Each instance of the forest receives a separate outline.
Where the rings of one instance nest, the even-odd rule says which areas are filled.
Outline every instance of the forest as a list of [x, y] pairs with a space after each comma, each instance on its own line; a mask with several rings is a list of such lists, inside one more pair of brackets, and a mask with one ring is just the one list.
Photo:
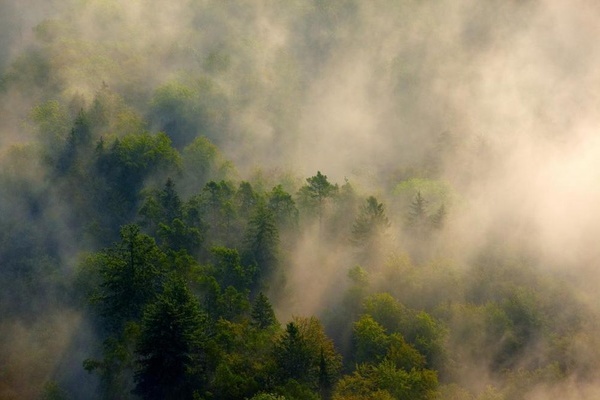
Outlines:
[[276, 0], [143, 0], [7, 0], [0, 7], [0, 399], [389, 400], [502, 400], [583, 399], [600, 397], [600, 261], [600, 142], [597, 138], [600, 55], [590, 38], [599, 33], [600, 6], [591, 1], [577, 0], [577, 6], [558, 1]]

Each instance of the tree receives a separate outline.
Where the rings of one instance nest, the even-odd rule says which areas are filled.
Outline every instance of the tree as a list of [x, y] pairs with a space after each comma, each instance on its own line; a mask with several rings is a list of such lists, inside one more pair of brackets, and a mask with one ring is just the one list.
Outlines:
[[183, 219], [182, 209], [183, 210], [182, 203], [177, 193], [173, 180], [168, 178], [162, 190], [153, 190], [147, 197], [139, 212], [142, 218], [143, 226], [150, 228], [149, 230], [154, 233], [160, 224], [170, 225], [174, 219]]
[[203, 213], [205, 215], [213, 244], [221, 246], [226, 245], [233, 241], [232, 238], [237, 232], [232, 229], [235, 225], [237, 215], [234, 205], [234, 195], [235, 191], [229, 182], [223, 181], [217, 182], [209, 181], [202, 190], [200, 201]]
[[161, 247], [167, 251], [171, 250], [176, 251], [185, 250], [192, 255], [198, 251], [203, 240], [202, 234], [200, 230], [202, 223], [198, 218], [188, 216], [189, 207], [185, 207], [175, 189], [175, 185], [172, 179], [168, 177], [164, 189], [152, 192], [146, 199], [139, 212], [141, 219], [141, 223], [148, 232], [154, 236], [161, 239]]
[[286, 329], [276, 345], [274, 354], [277, 371], [278, 382], [284, 383], [289, 380], [294, 380], [315, 390], [324, 390], [329, 389], [337, 377], [341, 368], [341, 358], [335, 350], [333, 343], [325, 334], [322, 325], [316, 317], [306, 318], [296, 318], [286, 325]]
[[389, 220], [385, 214], [385, 209], [382, 203], [379, 203], [375, 197], [371, 196], [366, 200], [366, 204], [362, 206], [360, 213], [353, 226], [352, 233], [352, 242], [358, 246], [365, 245], [365, 242], [369, 242], [380, 237], [390, 225]]
[[319, 221], [319, 227], [322, 228], [322, 221], [324, 204], [327, 199], [332, 197], [338, 190], [338, 186], [332, 184], [328, 181], [327, 176], [318, 171], [316, 175], [306, 179], [307, 183], [300, 189], [299, 194], [302, 201], [311, 208], [316, 208]]
[[421, 231], [426, 228], [427, 220], [428, 220], [427, 213], [427, 202], [422, 196], [420, 191], [418, 191], [409, 208], [408, 218], [407, 218], [409, 226], [413, 228], [418, 231]]
[[406, 371], [410, 371], [414, 369], [421, 369], [425, 368], [426, 360], [422, 354], [407, 342], [401, 334], [395, 333], [389, 336], [389, 344], [386, 356], [385, 358], [393, 363], [398, 368]]
[[268, 195], [268, 208], [273, 212], [276, 222], [279, 227], [293, 227], [297, 225], [298, 221], [298, 210], [292, 197], [292, 196], [283, 189], [282, 185], [276, 185]]
[[278, 324], [275, 314], [267, 296], [260, 292], [254, 302], [251, 313], [252, 321], [252, 325], [259, 329], [265, 329]]
[[246, 264], [252, 264], [256, 265], [257, 273], [254, 284], [255, 287], [260, 287], [265, 279], [271, 276], [276, 269], [278, 264], [278, 256], [279, 234], [272, 211], [268, 208], [264, 202], [260, 202], [257, 206], [249, 222], [246, 234]]
[[251, 215], [252, 211], [256, 205], [259, 200], [258, 195], [254, 190], [249, 182], [241, 182], [235, 195], [236, 204], [240, 215], [245, 218], [247, 218]]
[[170, 140], [166, 135], [161, 133], [155, 135], [145, 134], [128, 135], [116, 140], [109, 145], [102, 144], [96, 149], [95, 174], [97, 181], [95, 191], [95, 205], [97, 209], [103, 211], [98, 213], [98, 218], [106, 221], [107, 228], [110, 232], [117, 227], [133, 219], [139, 210], [140, 192], [148, 177], [161, 173], [167, 175], [178, 169], [180, 163], [178, 154], [171, 146]]
[[139, 319], [146, 304], [154, 299], [160, 288], [162, 275], [165, 269], [165, 256], [159, 249], [152, 238], [140, 233], [140, 228], [136, 225], [126, 225], [121, 230], [121, 242], [95, 256], [93, 262], [98, 268], [101, 281], [99, 293], [92, 300], [100, 306], [103, 315], [106, 319], [111, 330], [119, 331], [126, 321]]
[[158, 197], [163, 213], [163, 220], [169, 223], [177, 218], [182, 218], [182, 203], [175, 189], [175, 185], [172, 179], [168, 178], [166, 182], [163, 190], [159, 192]]
[[409, 309], [395, 299], [390, 295], [386, 293], [381, 293], [369, 297], [365, 302], [365, 313], [373, 317], [373, 319], [383, 326], [389, 334], [400, 333], [406, 341], [425, 357], [427, 367], [441, 367], [446, 356], [444, 342], [446, 331], [442, 324], [426, 312]]
[[276, 345], [275, 350], [275, 361], [277, 365], [279, 380], [284, 382], [288, 379], [292, 379], [306, 381], [308, 372], [313, 361], [307, 345], [299, 330], [298, 325], [294, 322], [289, 322], [286, 326], [285, 331], [280, 340]]
[[139, 357], [135, 380], [136, 384], [135, 393], [146, 399], [171, 399], [192, 398], [195, 391], [200, 391], [204, 382], [207, 364], [205, 347], [207, 338], [205, 332], [206, 316], [201, 310], [197, 299], [192, 295], [183, 281], [179, 279], [170, 279], [165, 285], [163, 293], [158, 296], [155, 302], [151, 303], [144, 312], [141, 335], [136, 351]]
[[218, 181], [226, 179], [235, 172], [232, 163], [226, 160], [217, 147], [209, 140], [203, 136], [199, 136], [183, 149], [182, 156], [182, 162], [183, 166], [182, 177], [180, 186], [183, 190], [183, 194], [190, 194], [195, 193], [211, 180]]
[[384, 328], [369, 315], [363, 315], [358, 321], [354, 323], [353, 337], [354, 345], [354, 361], [359, 364], [368, 362], [373, 363], [381, 361], [387, 352], [389, 339]]
[[217, 280], [218, 284], [224, 289], [231, 286], [241, 291], [249, 289], [254, 279], [255, 271], [252, 267], [246, 267], [242, 265], [240, 256], [237, 250], [224, 247], [212, 247], [211, 252], [215, 258], [214, 272], [214, 276]]
[[350, 399], [373, 399], [416, 400], [432, 400], [436, 398], [438, 383], [436, 371], [413, 369], [409, 371], [398, 369], [391, 361], [385, 360], [376, 365], [370, 364], [359, 364], [354, 374], [342, 378], [338, 384], [333, 398], [337, 400]]
[[77, 161], [85, 151], [90, 149], [91, 140], [92, 140], [90, 123], [84, 111], [81, 110], [75, 120], [62, 152], [58, 160], [57, 167], [59, 174], [67, 174], [72, 168], [76, 167]]
[[390, 225], [389, 220], [385, 214], [385, 209], [382, 203], [378, 203], [376, 197], [370, 196], [362, 207], [359, 214], [354, 223], [352, 230], [351, 242], [355, 246], [361, 249], [363, 254], [363, 258], [372, 261], [377, 261], [380, 246], [382, 245], [381, 241], [387, 229]]

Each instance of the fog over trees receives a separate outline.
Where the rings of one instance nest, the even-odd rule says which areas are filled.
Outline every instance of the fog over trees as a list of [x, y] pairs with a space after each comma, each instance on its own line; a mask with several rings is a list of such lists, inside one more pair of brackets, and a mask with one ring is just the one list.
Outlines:
[[0, 0], [0, 392], [0, 399], [49, 399], [450, 400], [579, 399], [600, 397], [600, 299], [596, 285], [600, 278], [600, 155], [598, 97], [600, 55], [592, 38], [600, 35], [600, 6], [592, 1], [364, 0], [224, 1]]

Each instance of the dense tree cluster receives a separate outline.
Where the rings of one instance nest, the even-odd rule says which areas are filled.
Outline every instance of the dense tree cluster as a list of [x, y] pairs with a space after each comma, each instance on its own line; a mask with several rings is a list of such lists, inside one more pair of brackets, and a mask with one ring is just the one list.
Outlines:
[[[324, 168], [307, 177], [295, 171], [243, 170], [230, 160], [232, 143], [241, 142], [239, 153], [252, 154], [252, 144], [241, 127], [253, 119], [244, 114], [252, 92], [274, 128], [273, 147], [284, 142], [282, 130], [297, 129], [292, 98], [299, 97], [308, 74], [322, 67], [324, 56], [336, 43], [350, 40], [357, 1], [316, 2], [280, 4], [280, 12], [303, 15], [289, 40], [305, 35], [314, 46], [294, 43], [294, 51], [277, 53], [271, 72], [242, 61], [263, 50], [262, 44], [228, 38], [247, 35], [222, 35], [223, 44], [192, 30], [178, 46], [157, 42], [156, 57], [177, 60], [191, 70], [146, 82], [145, 50], [130, 48], [129, 40], [81, 35], [61, 19], [45, 20], [34, 28], [34, 45], [7, 65], [0, 59], [0, 106], [17, 93], [28, 93], [33, 102], [21, 124], [28, 139], [0, 149], [0, 336], [8, 338], [0, 347], [0, 398], [96, 399], [402, 400], [525, 399], [540, 387], [551, 388], [564, 382], [597, 382], [600, 359], [597, 310], [572, 292], [570, 277], [547, 272], [525, 249], [492, 239], [466, 255], [455, 237], [457, 220], [468, 213], [468, 195], [439, 171], [449, 154], [465, 143], [447, 138], [431, 144], [433, 153], [365, 184], [349, 178], [340, 184]], [[219, 21], [241, 31], [224, 2], [206, 2], [208, 10], [190, 1], [193, 23], [220, 29]], [[110, 29], [124, 10], [115, 2], [92, 0], [73, 3], [74, 12], [90, 6]], [[312, 306], [310, 313], [295, 312], [299, 298]], [[270, 86], [278, 87], [280, 103], [271, 99]], [[244, 76], [239, 87], [228, 86], [230, 78]], [[113, 77], [110, 85], [97, 79], [101, 72]], [[309, 284], [296, 285], [299, 281], [323, 284], [320, 292]], [[148, 26], [131, 26], [128, 35]], [[411, 80], [401, 76], [398, 86]]]
[[[490, 250], [472, 269], [463, 269], [431, 259], [415, 264], [408, 258], [412, 250], [419, 257], [428, 241], [436, 240], [434, 231], [443, 232], [446, 213], [443, 205], [433, 214], [428, 213], [426, 200], [417, 189], [397, 221], [387, 214], [385, 205], [373, 196], [357, 202], [358, 194], [346, 183], [340, 188], [320, 172], [294, 188], [275, 181], [269, 190], [260, 182], [239, 181], [232, 175], [218, 175], [223, 180], [194, 179], [185, 158], [202, 146], [213, 154], [198, 172], [218, 170], [218, 150], [203, 136], [179, 152], [164, 133], [135, 133], [113, 138], [100, 136], [89, 115], [93, 110], [83, 108], [73, 120], [73, 129], [55, 146], [45, 147], [38, 163], [51, 165], [46, 179], [53, 183], [35, 193], [24, 178], [4, 172], [2, 181], [21, 189], [13, 195], [30, 208], [30, 218], [42, 218], [50, 208], [43, 198], [60, 195], [69, 204], [71, 229], [82, 241], [77, 272], [70, 281], [60, 274], [59, 256], [46, 241], [53, 233], [35, 235], [34, 226], [24, 224], [20, 246], [5, 238], [1, 250], [6, 262], [1, 279], [22, 290], [2, 292], [10, 305], [19, 296], [30, 296], [29, 308], [2, 310], [34, 318], [43, 308], [37, 287], [43, 286], [58, 293], [64, 286], [67, 290], [60, 303], [83, 310], [95, 332], [95, 341], [81, 367], [98, 378], [98, 398], [340, 399], [445, 399], [463, 392], [476, 399], [490, 398], [490, 390], [473, 393], [456, 381], [476, 358], [505, 383], [497, 394], [501, 398], [516, 398], [540, 382], [565, 378], [572, 373], [593, 373], [587, 361], [578, 360], [573, 351], [575, 334], [584, 328], [582, 311], [575, 310], [575, 299], [566, 299], [571, 315], [557, 307], [553, 283], [541, 281], [535, 269], [513, 265]], [[277, 318], [271, 301], [287, 296], [286, 276], [290, 254], [304, 231], [314, 226], [320, 241], [340, 244], [361, 266], [350, 268], [344, 296], [330, 304], [331, 311], [320, 316], [298, 316], [282, 324]], [[385, 246], [393, 232], [411, 232], [422, 241], [419, 248], [405, 247], [404, 254]], [[51, 379], [43, 389], [47, 396], [70, 396]], [[7, 160], [19, 162], [26, 149], [14, 148]], [[327, 244], [320, 244], [316, 252], [327, 252]], [[538, 350], [535, 357], [528, 351], [533, 345]], [[187, 185], [182, 197], [179, 186]], [[11, 224], [9, 214], [2, 223]]]

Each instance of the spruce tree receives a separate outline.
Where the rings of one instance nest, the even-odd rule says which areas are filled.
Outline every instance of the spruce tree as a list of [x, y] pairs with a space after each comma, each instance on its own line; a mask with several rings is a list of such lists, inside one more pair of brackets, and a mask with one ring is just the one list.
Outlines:
[[174, 278], [167, 282], [163, 293], [159, 295], [156, 301], [148, 306], [144, 314], [141, 336], [136, 351], [139, 357], [137, 370], [135, 376], [136, 387], [134, 392], [145, 399], [175, 399], [192, 398], [194, 392], [201, 390], [206, 366], [206, 337], [205, 332], [206, 316], [201, 310], [198, 300], [191, 294], [183, 280]]
[[251, 313], [252, 321], [252, 325], [260, 329], [264, 329], [278, 324], [275, 314], [267, 296], [260, 292], [257, 297], [253, 305]]

